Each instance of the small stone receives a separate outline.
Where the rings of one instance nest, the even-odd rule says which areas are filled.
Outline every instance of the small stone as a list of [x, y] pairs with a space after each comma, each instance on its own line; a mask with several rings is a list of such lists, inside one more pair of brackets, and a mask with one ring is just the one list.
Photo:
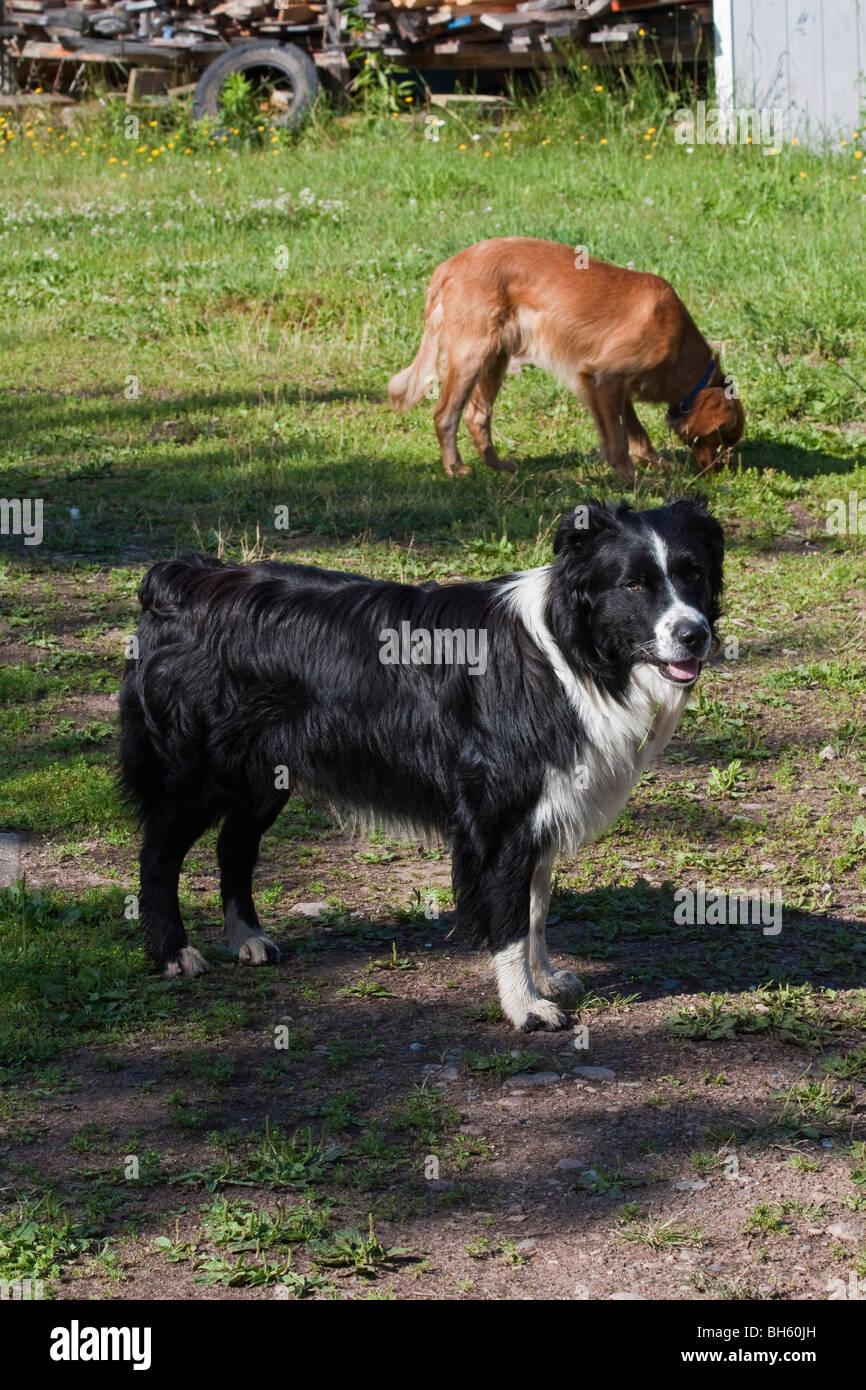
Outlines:
[[825, 1228], [826, 1234], [841, 1240], [850, 1240], [855, 1241], [859, 1239], [860, 1235], [860, 1231], [856, 1224], [852, 1223], [846, 1223], [839, 1221]]
[[544, 1071], [535, 1073], [518, 1074], [510, 1078], [508, 1084], [511, 1088], [524, 1087], [533, 1087], [549, 1085], [560, 1082], [561, 1078], [559, 1072]]
[[418, 1042], [415, 1042], [409, 1045], [409, 1051], [418, 1051], [422, 1049], [422, 1044]]
[[573, 1170], [582, 1168], [582, 1160], [571, 1158], [563, 1158], [558, 1161], [555, 1166], [557, 1170]]
[[521, 1253], [528, 1253], [535, 1250], [537, 1247], [537, 1241], [533, 1238], [530, 1237], [518, 1242], [516, 1246], [517, 1251]]
[[703, 1189], [710, 1185], [708, 1181], [704, 1180], [681, 1180], [675, 1184], [675, 1189], [683, 1191], [695, 1191]]
[[836, 760], [837, 755], [833, 746], [828, 744], [819, 751], [819, 759], [827, 761]]
[[310, 918], [315, 918], [330, 910], [330, 905], [327, 901], [316, 902], [298, 903], [290, 911], [295, 915], [301, 915]]
[[572, 1068], [572, 1074], [578, 1076], [591, 1080], [606, 1081], [612, 1081], [616, 1079], [616, 1075], [614, 1071], [608, 1068], [599, 1066], [589, 1066], [583, 1065]]

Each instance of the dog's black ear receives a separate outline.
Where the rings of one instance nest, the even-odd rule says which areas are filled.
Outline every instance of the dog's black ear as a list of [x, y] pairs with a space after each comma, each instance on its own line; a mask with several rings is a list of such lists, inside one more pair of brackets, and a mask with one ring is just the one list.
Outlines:
[[689, 535], [698, 539], [705, 556], [713, 601], [713, 608], [717, 611], [723, 587], [723, 570], [725, 539], [722, 527], [709, 511], [706, 499], [700, 496], [692, 498], [680, 499], [670, 504], [670, 509]]
[[565, 514], [559, 524], [553, 541], [553, 552], [555, 556], [563, 552], [574, 554], [579, 554], [587, 544], [596, 541], [601, 535], [614, 529], [619, 521], [630, 509], [627, 503], [620, 503], [613, 507], [593, 499], [588, 499]]

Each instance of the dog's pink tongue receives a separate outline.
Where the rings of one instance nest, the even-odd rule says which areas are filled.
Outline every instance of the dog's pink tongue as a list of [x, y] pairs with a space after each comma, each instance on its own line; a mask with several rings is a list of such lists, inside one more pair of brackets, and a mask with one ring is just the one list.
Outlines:
[[690, 680], [695, 678], [699, 674], [700, 664], [696, 658], [683, 663], [669, 663], [668, 668], [675, 679], [680, 680]]

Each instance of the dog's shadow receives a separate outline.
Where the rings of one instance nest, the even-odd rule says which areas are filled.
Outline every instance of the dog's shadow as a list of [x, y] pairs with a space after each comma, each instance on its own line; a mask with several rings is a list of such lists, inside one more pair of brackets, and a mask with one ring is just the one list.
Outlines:
[[[740, 993], [753, 991], [769, 983], [810, 986], [817, 990], [859, 988], [866, 982], [866, 939], [860, 922], [836, 913], [806, 910], [787, 902], [783, 886], [765, 880], [756, 888], [730, 880], [730, 874], [699, 871], [687, 883], [653, 886], [641, 878], [630, 885], [581, 893], [559, 888], [555, 891], [548, 920], [550, 951], [576, 957], [593, 992], [604, 998], [636, 992], [643, 999], [657, 999], [684, 993]], [[696, 881], [704, 881], [703, 917], [721, 916], [719, 924], [702, 920]], [[711, 893], [725, 894], [718, 911], [711, 906]], [[749, 891], [748, 909], [736, 895]]]

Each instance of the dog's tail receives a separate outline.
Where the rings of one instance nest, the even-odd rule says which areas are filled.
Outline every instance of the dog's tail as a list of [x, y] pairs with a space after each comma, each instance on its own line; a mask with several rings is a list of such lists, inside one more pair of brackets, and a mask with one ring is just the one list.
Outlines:
[[417, 404], [432, 384], [438, 380], [439, 349], [443, 319], [443, 310], [441, 300], [441, 290], [437, 272], [431, 281], [427, 297], [424, 332], [416, 357], [410, 365], [391, 378], [388, 388], [390, 402], [393, 409], [405, 412]]

